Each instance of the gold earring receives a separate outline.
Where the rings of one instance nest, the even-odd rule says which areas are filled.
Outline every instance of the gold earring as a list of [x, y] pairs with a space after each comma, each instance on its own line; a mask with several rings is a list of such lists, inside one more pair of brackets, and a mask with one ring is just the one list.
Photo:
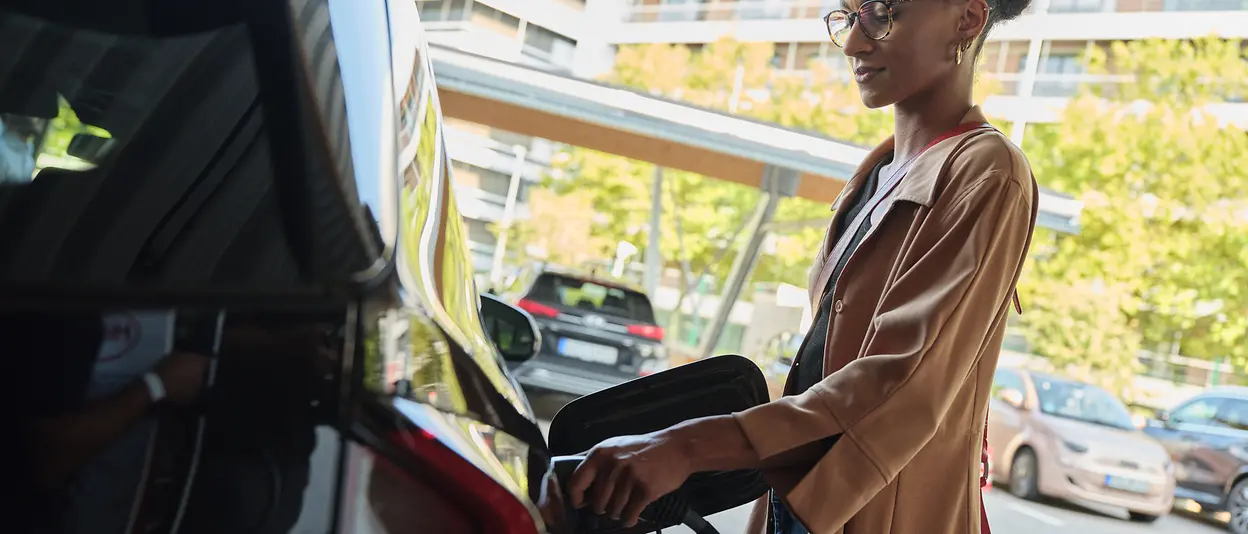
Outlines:
[[955, 60], [957, 65], [961, 65], [963, 58], [963, 47], [961, 43], [959, 43], [956, 50]]

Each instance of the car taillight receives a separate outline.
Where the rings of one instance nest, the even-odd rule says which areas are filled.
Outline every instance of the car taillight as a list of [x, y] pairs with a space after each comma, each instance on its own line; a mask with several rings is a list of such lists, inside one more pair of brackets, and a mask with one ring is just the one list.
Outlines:
[[517, 306], [535, 316], [553, 318], [557, 316], [559, 312], [553, 307], [534, 302], [534, 301], [523, 299], [517, 303]]
[[633, 325], [628, 327], [629, 334], [640, 336], [658, 341], [662, 341], [664, 336], [664, 330], [662, 327], [655, 325]]
[[[534, 517], [522, 502], [508, 490], [464, 458], [447, 448], [431, 434], [422, 430], [394, 434], [392, 440], [413, 458], [417, 470], [410, 471], [366, 448], [359, 449], [368, 452], [368, 464], [372, 466], [367, 477], [367, 487], [354, 490], [363, 492], [368, 510], [387, 534], [438, 532], [450, 534], [465, 534], [485, 532], [507, 534], [537, 534], [537, 524]], [[371, 522], [355, 520], [356, 525], [364, 525]]]

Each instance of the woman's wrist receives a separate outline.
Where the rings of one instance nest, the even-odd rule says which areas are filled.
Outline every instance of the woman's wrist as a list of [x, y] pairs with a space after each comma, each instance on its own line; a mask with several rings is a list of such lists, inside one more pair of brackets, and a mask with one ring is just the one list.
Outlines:
[[661, 431], [661, 438], [671, 442], [688, 464], [691, 472], [717, 471], [756, 468], [759, 464], [758, 456], [738, 424], [731, 415], [723, 415], [690, 420]]

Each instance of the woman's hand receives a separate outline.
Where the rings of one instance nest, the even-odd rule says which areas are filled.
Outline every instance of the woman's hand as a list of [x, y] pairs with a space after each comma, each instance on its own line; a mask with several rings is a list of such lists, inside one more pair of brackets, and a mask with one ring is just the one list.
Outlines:
[[627, 436], [608, 439], [591, 449], [586, 458], [572, 475], [569, 485], [570, 500], [577, 509], [589, 505], [596, 514], [605, 514], [630, 526], [635, 526], [643, 509], [655, 500], [679, 488], [692, 472], [691, 461], [683, 446], [668, 432], [662, 431], [640, 436]]

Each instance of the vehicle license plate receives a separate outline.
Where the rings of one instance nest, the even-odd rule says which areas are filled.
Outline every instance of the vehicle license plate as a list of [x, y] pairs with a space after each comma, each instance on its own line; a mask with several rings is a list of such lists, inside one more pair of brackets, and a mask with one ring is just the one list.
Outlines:
[[560, 338], [558, 345], [559, 352], [565, 356], [591, 362], [611, 365], [615, 365], [618, 360], [618, 349], [612, 347], [566, 338]]
[[1150, 487], [1149, 483], [1143, 481], [1127, 478], [1111, 476], [1107, 475], [1105, 479], [1105, 485], [1110, 488], [1133, 493], [1145, 494], [1149, 493]]

